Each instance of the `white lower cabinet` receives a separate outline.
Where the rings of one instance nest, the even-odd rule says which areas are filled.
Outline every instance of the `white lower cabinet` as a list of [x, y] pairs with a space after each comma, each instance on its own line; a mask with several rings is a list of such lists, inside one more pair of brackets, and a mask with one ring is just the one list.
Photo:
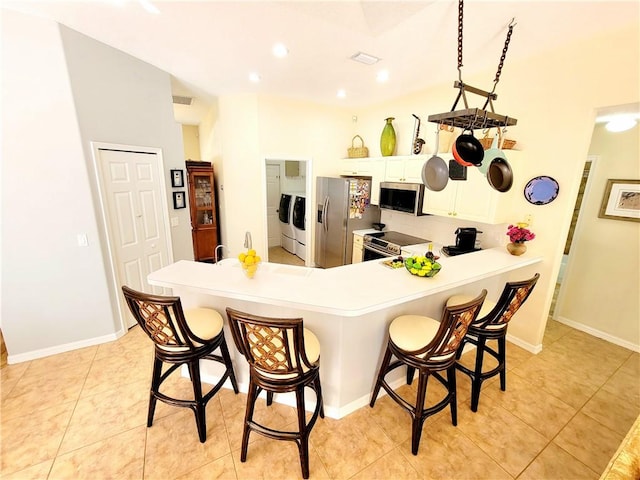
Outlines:
[[371, 204], [375, 205], [379, 205], [380, 182], [384, 181], [386, 165], [385, 159], [380, 158], [359, 158], [355, 159], [344, 159], [342, 165], [341, 176], [354, 176], [371, 177], [372, 181], [371, 188]]
[[363, 235], [354, 234], [353, 240], [352, 257], [352, 263], [358, 263], [362, 262], [363, 254]]
[[[475, 167], [467, 167], [467, 180], [450, 180], [445, 188], [441, 192], [436, 192], [426, 189], [423, 204], [423, 213], [459, 219], [475, 221], [492, 224], [507, 223], [513, 221], [513, 202], [515, 191], [513, 187], [507, 192], [499, 192], [492, 188], [483, 174]], [[510, 156], [516, 156], [511, 151]]]

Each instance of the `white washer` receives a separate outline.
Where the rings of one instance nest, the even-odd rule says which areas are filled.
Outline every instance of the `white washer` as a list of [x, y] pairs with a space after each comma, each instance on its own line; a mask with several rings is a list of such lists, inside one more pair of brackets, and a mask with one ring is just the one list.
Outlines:
[[306, 260], [306, 197], [303, 195], [295, 195], [292, 210], [292, 221], [296, 243], [295, 254], [303, 260]]
[[296, 245], [295, 236], [292, 220], [293, 210], [293, 194], [283, 193], [281, 196], [278, 212], [281, 230], [281, 245], [287, 252], [295, 254]]

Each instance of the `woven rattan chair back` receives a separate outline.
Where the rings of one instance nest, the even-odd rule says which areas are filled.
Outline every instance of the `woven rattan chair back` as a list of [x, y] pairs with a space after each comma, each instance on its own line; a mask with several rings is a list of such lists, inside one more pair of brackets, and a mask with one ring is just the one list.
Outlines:
[[227, 312], [234, 341], [238, 349], [248, 362], [259, 374], [288, 376], [293, 375], [301, 375], [315, 366], [307, 358], [304, 343], [303, 318], [269, 318], [254, 315], [227, 308]]
[[165, 296], [151, 295], [136, 291], [126, 286], [122, 286], [123, 292], [127, 303], [138, 324], [154, 343], [163, 347], [185, 347], [191, 350], [195, 349], [194, 340], [199, 344], [203, 344], [204, 340], [197, 337], [189, 328], [186, 322], [180, 298], [173, 296]]
[[532, 278], [522, 281], [506, 283], [501, 295], [495, 307], [483, 318], [477, 319], [472, 325], [472, 330], [487, 330], [489, 334], [492, 332], [499, 332], [507, 328], [508, 324], [515, 314], [529, 297], [533, 290], [540, 276], [537, 272]]

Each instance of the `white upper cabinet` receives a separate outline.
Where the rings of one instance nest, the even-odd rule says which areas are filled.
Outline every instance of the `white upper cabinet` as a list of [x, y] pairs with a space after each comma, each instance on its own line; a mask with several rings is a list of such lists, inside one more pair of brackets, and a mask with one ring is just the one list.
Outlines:
[[416, 183], [422, 183], [422, 168], [428, 157], [417, 155], [410, 156], [404, 156], [386, 157], [386, 166], [385, 181]]
[[[445, 188], [437, 193], [426, 188], [423, 205], [423, 213], [492, 224], [507, 223], [513, 220], [514, 216], [513, 198], [518, 193], [513, 186], [508, 192], [499, 192], [492, 188], [483, 174], [475, 167], [467, 167], [467, 180], [450, 180]], [[510, 163], [513, 167], [520, 155], [518, 151], [507, 151], [507, 157], [511, 159]], [[515, 170], [513, 174], [517, 177], [519, 171]]]
[[343, 160], [342, 165], [341, 176], [354, 176], [371, 177], [372, 181], [371, 190], [371, 204], [375, 205], [379, 205], [380, 186], [380, 182], [384, 181], [385, 175], [386, 163], [384, 159], [380, 158], [351, 158]]

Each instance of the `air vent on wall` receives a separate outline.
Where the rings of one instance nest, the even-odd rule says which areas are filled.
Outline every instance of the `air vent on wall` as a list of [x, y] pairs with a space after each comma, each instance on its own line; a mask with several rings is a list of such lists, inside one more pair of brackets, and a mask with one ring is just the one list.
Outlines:
[[187, 105], [191, 105], [193, 98], [191, 97], [173, 95], [173, 103], [176, 104]]

